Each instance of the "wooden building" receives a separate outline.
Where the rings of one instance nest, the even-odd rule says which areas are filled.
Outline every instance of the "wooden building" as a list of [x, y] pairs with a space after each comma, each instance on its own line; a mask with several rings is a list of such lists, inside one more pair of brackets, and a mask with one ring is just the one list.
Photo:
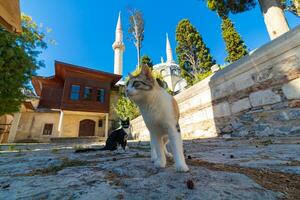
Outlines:
[[69, 138], [89, 136], [106, 137], [111, 128], [111, 124], [117, 117], [113, 110], [113, 104], [115, 104], [118, 98], [118, 87], [114, 85], [121, 79], [121, 75], [114, 74], [73, 65], [57, 61], [55, 61], [55, 75], [50, 77], [33, 76], [32, 80], [32, 84], [37, 95], [37, 97], [29, 99], [28, 101], [23, 103], [20, 113], [16, 114], [13, 121], [9, 135], [8, 142], [13, 142], [31, 139], [41, 141], [47, 141], [53, 138]]

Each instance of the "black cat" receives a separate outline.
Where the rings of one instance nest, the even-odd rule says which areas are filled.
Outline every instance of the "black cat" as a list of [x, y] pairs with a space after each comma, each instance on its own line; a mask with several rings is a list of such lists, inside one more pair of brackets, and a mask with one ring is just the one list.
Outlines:
[[121, 120], [121, 128], [117, 129], [110, 133], [106, 141], [106, 145], [102, 148], [101, 149], [93, 148], [89, 148], [79, 149], [75, 151], [77, 153], [93, 151], [105, 151], [107, 150], [114, 151], [118, 149], [118, 146], [120, 146], [125, 150], [127, 143], [128, 134], [127, 133], [124, 129], [128, 129], [129, 127], [129, 119], [125, 120], [126, 121]]
[[128, 136], [126, 132], [123, 128], [121, 128], [112, 132], [111, 133], [108, 138], [107, 138], [105, 147], [104, 147], [101, 149], [98, 150], [108, 150], [112, 151], [117, 150], [117, 149], [119, 145], [125, 150], [127, 143], [127, 138]]

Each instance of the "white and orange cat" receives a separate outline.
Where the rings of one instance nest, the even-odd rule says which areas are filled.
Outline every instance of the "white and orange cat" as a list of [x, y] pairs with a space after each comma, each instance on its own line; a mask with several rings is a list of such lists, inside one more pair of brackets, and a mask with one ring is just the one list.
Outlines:
[[173, 156], [166, 149], [166, 144], [170, 141], [171, 146], [176, 169], [178, 172], [187, 172], [189, 169], [185, 161], [180, 129], [178, 122], [179, 118], [179, 111], [177, 103], [175, 99], [161, 87], [161, 82], [153, 77], [150, 69], [146, 66], [142, 66], [141, 72], [135, 76], [129, 75], [129, 79], [126, 85], [126, 95], [138, 105], [146, 125], [150, 133], [151, 157], [151, 161], [153, 161], [155, 166], [159, 168], [165, 168], [166, 164], [166, 156]]

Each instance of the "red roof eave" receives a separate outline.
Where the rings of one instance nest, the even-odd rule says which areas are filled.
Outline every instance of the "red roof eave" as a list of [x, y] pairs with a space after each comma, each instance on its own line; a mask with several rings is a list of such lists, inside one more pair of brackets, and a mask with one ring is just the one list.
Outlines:
[[75, 65], [62, 62], [58, 61], [55, 61], [55, 74], [61, 78], [64, 79], [65, 74], [65, 70], [74, 71], [92, 75], [93, 76], [98, 75], [102, 77], [104, 77], [110, 81], [112, 86], [113, 86], [123, 77], [120, 75], [114, 74], [102, 71], [89, 68]]

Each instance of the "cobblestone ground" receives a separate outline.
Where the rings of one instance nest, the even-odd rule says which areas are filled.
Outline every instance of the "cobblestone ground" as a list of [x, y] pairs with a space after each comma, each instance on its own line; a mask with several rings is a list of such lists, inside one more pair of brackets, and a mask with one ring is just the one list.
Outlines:
[[98, 152], [74, 153], [74, 149], [80, 146], [73, 144], [39, 144], [8, 146], [2, 145], [0, 156], [0, 199], [86, 199], [90, 200], [121, 199], [135, 200], [140, 199], [215, 199], [252, 199], [256, 200], [279, 199], [300, 199], [300, 138], [289, 138], [235, 139], [231, 138], [225, 139], [218, 139], [194, 140], [184, 142], [185, 153], [187, 162], [191, 171], [187, 173], [176, 173], [171, 160], [169, 159], [167, 169], [156, 169], [150, 161], [150, 148], [148, 142], [130, 142], [127, 151], [109, 152]]

